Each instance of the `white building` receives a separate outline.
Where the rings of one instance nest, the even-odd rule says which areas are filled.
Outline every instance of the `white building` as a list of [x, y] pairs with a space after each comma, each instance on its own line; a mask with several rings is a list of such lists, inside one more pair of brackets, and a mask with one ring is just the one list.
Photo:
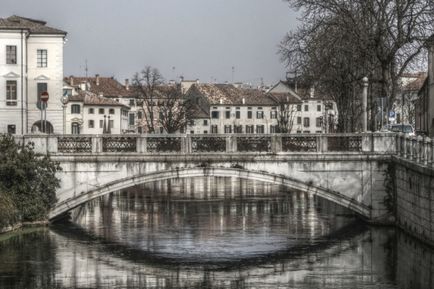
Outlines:
[[[187, 133], [198, 133], [202, 134], [207, 133], [237, 133], [260, 134], [277, 133], [277, 120], [280, 108], [277, 96], [282, 97], [283, 93], [279, 95], [275, 95], [256, 89], [246, 89], [238, 88], [231, 84], [193, 84], [187, 92], [188, 97], [193, 98], [199, 107], [198, 114], [187, 128]], [[294, 107], [299, 101], [288, 94], [284, 94], [285, 99]], [[208, 112], [208, 118], [205, 118], [204, 112]]]
[[71, 93], [73, 95], [80, 91], [87, 91], [110, 100], [114, 101], [127, 107], [129, 107], [128, 116], [127, 114], [128, 121], [126, 127], [123, 127], [123, 132], [141, 132], [140, 124], [143, 117], [143, 108], [138, 101], [137, 96], [131, 88], [128, 79], [125, 80], [124, 86], [112, 77], [102, 77], [97, 74], [95, 77], [78, 77], [72, 76], [64, 78], [65, 85], [64, 86], [64, 93], [67, 94]]
[[297, 104], [297, 110], [292, 133], [327, 133], [334, 132], [336, 127], [338, 114], [336, 102], [326, 97], [321, 97], [315, 94], [315, 89], [293, 89], [286, 82], [280, 81], [267, 92], [275, 94], [285, 93], [299, 99], [302, 103]]
[[16, 16], [0, 19], [0, 78], [0, 133], [24, 134], [39, 131], [41, 127], [41, 106], [40, 97], [43, 92], [48, 92], [49, 98], [46, 114], [47, 132], [61, 133], [63, 128], [63, 111], [61, 102], [63, 81], [63, 49], [66, 32], [46, 26], [46, 22]]
[[123, 104], [114, 100], [99, 96], [87, 91], [81, 91], [68, 97], [68, 101], [65, 107], [65, 127], [64, 129], [66, 134], [102, 134], [106, 133], [113, 134], [120, 134], [125, 133], [128, 129], [128, 115], [130, 108]]

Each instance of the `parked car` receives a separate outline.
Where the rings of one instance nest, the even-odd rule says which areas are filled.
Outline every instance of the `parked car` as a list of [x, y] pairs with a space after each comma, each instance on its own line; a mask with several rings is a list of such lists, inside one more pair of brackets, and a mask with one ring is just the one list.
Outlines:
[[398, 133], [401, 132], [407, 134], [411, 136], [414, 136], [415, 134], [413, 126], [409, 124], [389, 124], [384, 127], [384, 131], [385, 130]]

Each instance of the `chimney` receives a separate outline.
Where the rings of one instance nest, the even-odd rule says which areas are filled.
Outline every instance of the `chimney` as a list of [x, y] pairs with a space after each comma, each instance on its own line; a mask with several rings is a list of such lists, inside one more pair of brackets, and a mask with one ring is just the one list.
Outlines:
[[73, 86], [74, 84], [74, 79], [72, 75], [69, 77], [70, 86]]
[[95, 75], [96, 81], [96, 85], [99, 86], [100, 79], [99, 74], [97, 74]]
[[315, 97], [315, 89], [316, 88], [312, 87], [310, 89], [310, 97], [313, 98]]
[[130, 87], [129, 86], [129, 79], [125, 79], [125, 89], [128, 91]]
[[242, 103], [244, 106], [245, 102], [245, 98], [242, 98]]

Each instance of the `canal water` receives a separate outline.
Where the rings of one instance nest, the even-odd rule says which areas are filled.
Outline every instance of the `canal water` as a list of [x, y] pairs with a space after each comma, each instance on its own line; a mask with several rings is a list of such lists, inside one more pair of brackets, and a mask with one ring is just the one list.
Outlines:
[[71, 220], [45, 228], [35, 228], [0, 236], [0, 288], [293, 288], [434, 288], [434, 251], [393, 228], [367, 226], [349, 211], [306, 193], [291, 191], [279, 186], [232, 178], [197, 178], [163, 181], [137, 186], [96, 199], [72, 211]]

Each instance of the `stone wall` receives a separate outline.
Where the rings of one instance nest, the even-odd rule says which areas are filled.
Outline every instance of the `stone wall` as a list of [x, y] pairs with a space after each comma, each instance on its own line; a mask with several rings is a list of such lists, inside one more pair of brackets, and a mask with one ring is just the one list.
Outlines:
[[394, 156], [396, 195], [396, 217], [397, 225], [405, 231], [429, 244], [434, 245], [434, 169], [427, 166], [420, 166], [422, 165]]

